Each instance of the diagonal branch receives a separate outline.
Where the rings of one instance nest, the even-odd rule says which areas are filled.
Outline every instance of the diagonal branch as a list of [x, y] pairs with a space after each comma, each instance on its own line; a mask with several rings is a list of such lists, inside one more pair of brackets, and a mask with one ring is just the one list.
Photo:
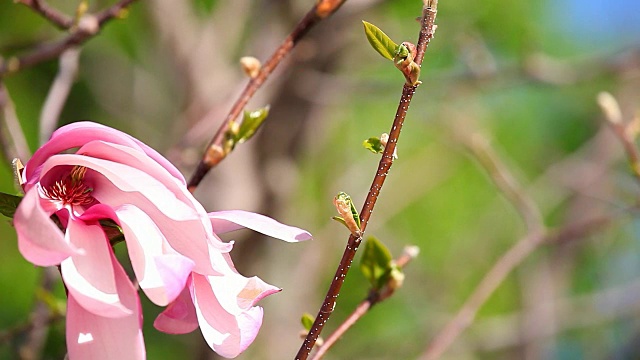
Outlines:
[[16, 57], [11, 57], [6, 60], [0, 59], [0, 77], [16, 72], [20, 70], [60, 56], [66, 50], [74, 46], [78, 46], [90, 39], [98, 33], [106, 23], [115, 18], [123, 15], [126, 10], [135, 0], [122, 0], [112, 6], [93, 15], [86, 15], [79, 19], [78, 24], [67, 37], [57, 42], [44, 44], [38, 47], [31, 52], [25, 55]]
[[50, 22], [57, 27], [62, 30], [68, 29], [72, 27], [74, 23], [74, 19], [61, 12], [54, 8], [48, 5], [45, 1], [41, 0], [16, 0], [16, 2], [20, 3], [32, 9]]
[[[364, 232], [376, 202], [393, 161], [393, 156], [407, 111], [418, 84], [412, 86], [405, 83], [386, 146], [379, 164], [373, 181], [360, 214], [361, 222], [361, 231]], [[318, 338], [335, 307], [336, 301], [362, 238], [352, 234], [349, 238], [341, 260], [323, 303], [310, 330], [297, 354], [296, 359], [303, 360], [307, 359]], [[426, 47], [433, 37], [436, 26], [434, 24], [437, 12], [437, 0], [425, 0], [421, 21], [421, 28], [417, 46], [417, 55], [414, 60], [417, 64], [421, 65]]]
[[[202, 158], [187, 185], [192, 193], [209, 171], [225, 158], [227, 154], [223, 150], [223, 142], [230, 123], [236, 119], [244, 109], [249, 101], [257, 91], [265, 82], [271, 74], [282, 61], [292, 50], [302, 37], [306, 35], [314, 26], [322, 20], [335, 12], [346, 0], [320, 0], [300, 21], [271, 56], [263, 65], [257, 75], [250, 80], [231, 108], [229, 112], [213, 137], [208, 144]], [[239, 126], [242, 120], [238, 120]]]

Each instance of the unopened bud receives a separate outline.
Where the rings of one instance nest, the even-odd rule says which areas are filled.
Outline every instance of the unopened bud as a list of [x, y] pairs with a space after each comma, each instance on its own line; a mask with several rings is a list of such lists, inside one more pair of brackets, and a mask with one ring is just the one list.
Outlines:
[[387, 285], [390, 289], [395, 290], [399, 289], [403, 284], [405, 278], [405, 274], [397, 267], [393, 266], [391, 272], [390, 270], [389, 279]]
[[[382, 145], [385, 149], [388, 142], [389, 136], [387, 133], [383, 133], [380, 137], [380, 142]], [[394, 150], [393, 155], [392, 155], [394, 159], [398, 159], [397, 152], [397, 146]]]
[[352, 209], [353, 207], [352, 202], [350, 196], [343, 192], [340, 192], [334, 199], [333, 203], [337, 211], [347, 227], [353, 235], [360, 237], [362, 234], [360, 227], [354, 216]]
[[226, 155], [223, 149], [219, 146], [214, 144], [208, 148], [204, 156], [203, 162], [208, 166], [212, 167], [218, 164]]
[[261, 62], [257, 58], [249, 56], [245, 56], [240, 59], [240, 63], [242, 68], [246, 75], [253, 79], [258, 75], [261, 69]]
[[89, 14], [90, 15], [84, 15], [79, 18], [77, 26], [78, 30], [82, 31], [82, 32], [87, 34], [92, 35], [96, 34], [99, 30], [99, 23], [97, 17]]
[[602, 92], [598, 94], [597, 99], [598, 103], [602, 110], [605, 115], [606, 119], [610, 122], [614, 124], [622, 124], [622, 114], [620, 108], [616, 99], [610, 93], [606, 92]]

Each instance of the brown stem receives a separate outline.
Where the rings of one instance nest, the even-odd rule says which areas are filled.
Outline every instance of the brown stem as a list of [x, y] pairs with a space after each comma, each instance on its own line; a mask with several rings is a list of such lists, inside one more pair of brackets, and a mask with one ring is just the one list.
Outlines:
[[83, 27], [82, 20], [79, 25], [65, 38], [57, 42], [45, 44], [38, 47], [30, 53], [17, 57], [12, 57], [4, 61], [0, 60], [0, 77], [12, 73], [14, 73], [21, 69], [33, 66], [47, 60], [55, 58], [59, 56], [70, 47], [77, 46], [85, 42], [97, 34], [104, 24], [118, 16], [129, 6], [136, 0], [122, 0], [112, 6], [96, 14], [92, 17], [88, 16], [87, 19], [96, 21], [87, 21]]
[[[379, 164], [373, 181], [360, 214], [362, 232], [364, 232], [376, 202], [393, 161], [393, 156], [407, 111], [414, 93], [418, 85], [414, 86], [405, 84], [403, 90], [386, 146]], [[336, 301], [356, 252], [363, 238], [352, 235], [349, 238], [341, 260], [323, 303], [310, 330], [297, 354], [296, 359], [303, 360], [307, 358], [323, 328], [335, 307]], [[434, 23], [437, 11], [437, 0], [427, 0], [423, 9], [423, 14], [421, 24], [421, 29], [417, 45], [418, 50], [415, 62], [421, 64], [425, 49], [433, 35], [435, 28]]]
[[70, 17], [54, 8], [49, 6], [47, 3], [42, 0], [19, 0], [18, 2], [32, 9], [50, 22], [57, 27], [62, 30], [66, 30], [73, 26], [74, 20]]
[[[337, 341], [362, 317], [375, 305], [387, 299], [393, 295], [395, 289], [389, 287], [385, 287], [384, 290], [372, 290], [369, 294], [366, 299], [361, 302], [350, 316], [326, 339], [324, 343], [313, 356], [312, 360], [320, 360]], [[399, 268], [403, 268], [417, 255], [416, 251], [408, 247], [406, 247], [404, 252], [395, 262]]]
[[[193, 192], [209, 171], [225, 158], [227, 154], [223, 150], [223, 142], [225, 138], [225, 133], [229, 127], [229, 123], [238, 118], [248, 102], [276, 68], [282, 61], [292, 50], [302, 37], [306, 35], [317, 23], [337, 10], [346, 0], [319, 1], [304, 17], [303, 17], [266, 62], [262, 66], [258, 74], [249, 81], [242, 92], [233, 105], [224, 120], [207, 146], [202, 158], [188, 183], [189, 191]], [[238, 121], [239, 125], [243, 119], [239, 119]]]

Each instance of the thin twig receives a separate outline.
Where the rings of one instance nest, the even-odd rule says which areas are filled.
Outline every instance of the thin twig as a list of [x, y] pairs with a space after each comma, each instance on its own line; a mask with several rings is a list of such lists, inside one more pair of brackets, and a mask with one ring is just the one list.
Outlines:
[[0, 77], [16, 72], [20, 70], [60, 56], [66, 50], [74, 46], [79, 46], [97, 34], [106, 23], [115, 18], [123, 15], [126, 8], [132, 4], [135, 0], [122, 0], [112, 6], [94, 15], [85, 15], [78, 21], [78, 25], [72, 29], [71, 33], [67, 37], [60, 41], [42, 45], [26, 55], [15, 57], [11, 57], [5, 60], [0, 59]]
[[[8, 158], [18, 157], [24, 159], [28, 159], [31, 155], [27, 141], [19, 121], [9, 94], [0, 77], [0, 118], [4, 120], [3, 122], [6, 126], [6, 129], [9, 136], [9, 142], [13, 145], [13, 149], [9, 149], [8, 144], [4, 144], [8, 147], [3, 150]], [[12, 159], [8, 159], [9, 164]], [[5, 143], [4, 138], [3, 139], [3, 143]]]
[[[206, 174], [223, 159], [226, 155], [222, 150], [222, 146], [229, 124], [239, 116], [258, 89], [262, 86], [269, 76], [281, 62], [292, 50], [299, 40], [304, 36], [319, 22], [336, 11], [346, 0], [321, 0], [305, 15], [266, 62], [262, 66], [258, 74], [249, 81], [244, 89], [233, 105], [229, 112], [213, 137], [207, 146], [202, 158], [190, 179], [188, 185], [189, 190], [193, 192], [200, 183]], [[240, 124], [241, 119], [237, 120]]]
[[50, 89], [40, 114], [40, 127], [39, 138], [40, 144], [44, 144], [48, 139], [57, 126], [60, 115], [63, 109], [77, 73], [80, 54], [80, 48], [72, 47], [61, 54], [59, 62], [59, 70]]
[[[396, 289], [387, 285], [384, 289], [372, 289], [366, 299], [359, 304], [350, 316], [325, 340], [323, 345], [319, 347], [318, 351], [314, 355], [312, 360], [320, 360], [337, 341], [362, 317], [375, 305], [387, 299], [393, 295]], [[403, 268], [413, 259], [417, 256], [417, 247], [412, 246], [410, 247], [406, 247], [403, 253], [395, 262], [399, 268]]]
[[457, 313], [436, 336], [429, 344], [426, 350], [420, 358], [422, 360], [433, 360], [438, 358], [452, 345], [455, 340], [474, 320], [479, 310], [510, 273], [539, 246], [546, 243], [561, 243], [582, 238], [588, 235], [603, 229], [614, 220], [609, 216], [602, 216], [567, 225], [555, 231], [550, 232], [546, 235], [539, 233], [528, 234], [522, 238], [506, 252], [499, 259], [485, 275]]
[[[418, 85], [414, 86], [404, 84], [403, 90], [386, 146], [379, 164], [373, 181], [360, 213], [361, 223], [361, 231], [364, 232], [380, 192], [393, 161], [393, 156], [406, 114], [412, 98]], [[357, 250], [362, 240], [361, 237], [350, 235], [348, 242], [334, 277], [320, 309], [311, 328], [297, 354], [296, 359], [303, 360], [307, 358], [323, 328], [333, 311], [340, 291]], [[435, 30], [434, 24], [437, 12], [437, 0], [426, 0], [423, 9], [420, 34], [417, 44], [417, 55], [414, 60], [419, 66], [422, 62], [425, 49], [432, 38]]]
[[607, 123], [611, 128], [623, 147], [633, 174], [638, 181], [640, 181], [640, 152], [636, 146], [635, 141], [640, 131], [640, 119], [637, 117], [630, 122], [625, 122], [617, 100], [611, 94], [606, 92], [602, 92], [597, 96], [597, 101], [603, 112]]
[[32, 9], [50, 22], [57, 27], [62, 30], [68, 29], [72, 27], [74, 23], [74, 19], [54, 8], [49, 6], [45, 1], [41, 0], [17, 0], [17, 2], [26, 6]]
[[487, 139], [478, 134], [474, 134], [463, 138], [464, 143], [475, 157], [479, 164], [483, 166], [494, 183], [499, 190], [518, 212], [525, 223], [529, 233], [544, 231], [544, 226], [541, 214], [535, 203], [517, 182], [514, 177], [508, 169], [496, 155], [489, 145]]

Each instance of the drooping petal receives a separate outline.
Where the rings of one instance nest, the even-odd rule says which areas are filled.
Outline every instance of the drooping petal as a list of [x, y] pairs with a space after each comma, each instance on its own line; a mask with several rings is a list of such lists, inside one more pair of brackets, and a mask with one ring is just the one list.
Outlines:
[[189, 333], [197, 329], [199, 325], [198, 320], [191, 296], [190, 286], [192, 286], [190, 280], [187, 285], [176, 299], [161, 313], [158, 316], [154, 322], [154, 327], [160, 331], [171, 334], [184, 334]]
[[39, 195], [39, 191], [36, 186], [26, 193], [16, 211], [13, 222], [18, 236], [18, 246], [21, 253], [27, 260], [39, 266], [52, 266], [60, 264], [63, 260], [74, 254], [80, 254], [80, 250], [65, 240], [63, 233], [58, 227], [50, 218], [52, 213], [45, 211], [41, 205], [41, 199]]
[[185, 179], [175, 166], [153, 149], [129, 135], [106, 126], [91, 122], [77, 122], [60, 128], [53, 133], [49, 141], [36, 151], [25, 167], [25, 177], [29, 183], [35, 183], [37, 180], [37, 173], [39, 168], [50, 156], [72, 148], [79, 147], [91, 141], [99, 140], [126, 146], [142, 150], [151, 158], [162, 166], [178, 180], [186, 185]]
[[111, 359], [144, 360], [146, 356], [145, 352], [143, 336], [141, 329], [142, 315], [138, 296], [135, 289], [129, 280], [126, 274], [112, 254], [112, 263], [117, 287], [117, 291], [124, 305], [133, 311], [130, 315], [117, 318], [103, 317], [87, 310], [81, 306], [70, 292], [67, 304], [66, 337], [69, 359], [111, 360]]
[[[167, 249], [166, 240], [152, 219], [140, 209], [132, 205], [124, 205], [114, 209], [117, 215], [124, 233], [131, 262], [140, 286], [152, 302], [160, 306], [165, 306], [176, 298], [185, 286], [187, 279], [195, 265], [193, 261], [175, 252], [171, 249]], [[170, 254], [165, 252], [171, 250]]]
[[312, 238], [310, 233], [299, 228], [282, 224], [266, 216], [250, 212], [238, 210], [224, 211], [212, 212], [208, 214], [211, 221], [215, 233], [219, 234], [237, 230], [243, 228], [248, 228], [266, 235], [289, 242], [295, 242], [308, 240]]
[[[245, 350], [254, 340], [262, 324], [263, 311], [261, 307], [240, 308], [238, 302], [246, 304], [246, 299], [237, 299], [238, 294], [231, 294], [232, 290], [229, 290], [229, 295], [224, 297], [236, 297], [236, 305], [221, 303], [216, 290], [223, 292], [228, 290], [222, 289], [213, 288], [210, 280], [215, 277], [209, 277], [193, 274], [192, 296], [202, 333], [209, 346], [221, 356], [229, 358], [235, 357]], [[225, 305], [233, 308], [231, 312]], [[226, 275], [219, 278], [228, 278]]]
[[67, 229], [66, 238], [77, 247], [85, 250], [84, 255], [74, 255], [61, 262], [61, 273], [66, 286], [69, 292], [80, 305], [88, 311], [103, 317], [122, 317], [130, 315], [135, 309], [128, 308], [122, 303], [119, 295], [113, 261], [112, 250], [104, 233], [99, 225], [92, 225], [76, 220], [70, 220]]

